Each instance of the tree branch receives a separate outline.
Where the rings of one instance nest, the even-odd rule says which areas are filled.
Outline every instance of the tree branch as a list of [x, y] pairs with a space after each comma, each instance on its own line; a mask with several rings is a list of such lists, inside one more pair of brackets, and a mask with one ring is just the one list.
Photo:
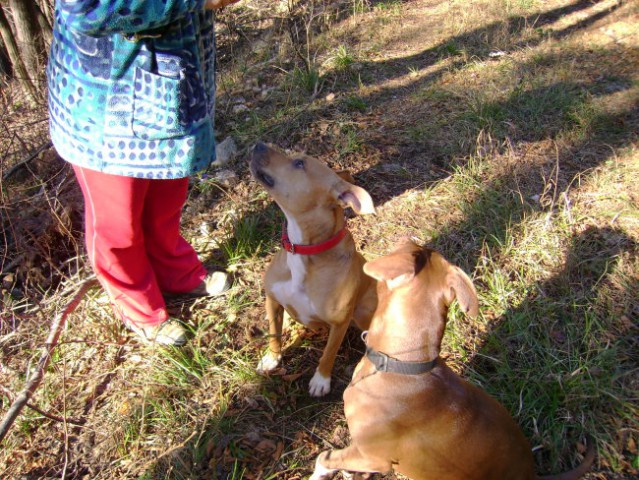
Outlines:
[[[84, 425], [84, 421], [79, 420], [65, 417], [58, 416], [47, 412], [43, 410], [37, 406], [31, 403], [27, 402], [25, 406], [31, 409], [43, 416], [51, 420], [63, 423], [66, 423], [77, 426], [81, 426]], [[12, 392], [5, 387], [0, 384], [0, 388], [12, 401], [13, 397]]]
[[96, 279], [92, 278], [83, 283], [78, 291], [60, 314], [54, 319], [47, 339], [42, 351], [35, 374], [28, 382], [25, 388], [19, 393], [0, 424], [0, 443], [4, 439], [17, 417], [33, 395], [43, 379], [45, 370], [50, 362], [52, 354], [57, 345], [61, 333], [66, 321], [67, 316], [76, 309], [86, 291], [96, 283]]
[[30, 154], [25, 158], [14, 165], [3, 175], [2, 180], [6, 180], [18, 170], [23, 167], [38, 156], [42, 152], [53, 146], [52, 141], [47, 141], [38, 147], [35, 151]]

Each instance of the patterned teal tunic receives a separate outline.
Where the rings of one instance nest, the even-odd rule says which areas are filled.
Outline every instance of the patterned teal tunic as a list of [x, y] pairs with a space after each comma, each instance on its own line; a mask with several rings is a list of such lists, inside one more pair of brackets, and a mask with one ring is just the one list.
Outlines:
[[208, 167], [215, 157], [215, 144], [213, 126], [215, 94], [215, 49], [213, 13], [204, 9], [204, 0], [57, 0], [56, 5], [54, 35], [47, 72], [49, 97], [50, 130], [53, 143], [61, 156], [73, 164], [107, 173], [127, 176], [160, 179], [181, 178]]

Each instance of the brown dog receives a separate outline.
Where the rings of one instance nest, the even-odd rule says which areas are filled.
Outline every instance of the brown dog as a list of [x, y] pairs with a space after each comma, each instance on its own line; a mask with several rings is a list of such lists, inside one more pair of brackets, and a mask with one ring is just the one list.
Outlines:
[[[366, 338], [367, 352], [356, 368], [351, 383], [344, 393], [345, 413], [353, 443], [345, 449], [325, 452], [318, 456], [312, 480], [319, 480], [327, 477], [337, 470], [389, 473], [393, 469], [415, 480], [531, 480], [536, 478], [530, 444], [504, 407], [480, 389], [465, 381], [451, 370], [439, 356], [449, 304], [456, 298], [464, 311], [473, 316], [478, 313], [478, 300], [472, 282], [462, 270], [450, 264], [438, 253], [428, 248], [421, 248], [411, 241], [403, 240], [391, 254], [367, 263], [364, 268], [365, 272], [377, 280], [379, 303]], [[550, 478], [564, 480], [577, 479], [589, 469], [594, 457], [594, 449], [589, 441], [589, 450], [583, 463], [573, 471]]]
[[352, 319], [363, 329], [367, 329], [377, 304], [374, 280], [363, 273], [364, 258], [356, 251], [352, 236], [346, 228], [344, 209], [350, 206], [357, 214], [369, 214], [375, 211], [371, 197], [365, 190], [346, 181], [321, 161], [302, 154], [290, 157], [280, 151], [259, 142], [253, 149], [250, 167], [252, 175], [269, 193], [284, 213], [287, 223], [283, 236], [284, 249], [278, 252], [267, 269], [264, 280], [266, 295], [266, 311], [269, 324], [269, 350], [258, 366], [258, 371], [267, 372], [276, 368], [281, 360], [281, 338], [284, 308], [293, 319], [312, 328], [328, 324], [329, 330], [328, 340], [316, 371], [310, 382], [310, 395], [323, 396], [330, 391], [331, 374], [338, 349]]

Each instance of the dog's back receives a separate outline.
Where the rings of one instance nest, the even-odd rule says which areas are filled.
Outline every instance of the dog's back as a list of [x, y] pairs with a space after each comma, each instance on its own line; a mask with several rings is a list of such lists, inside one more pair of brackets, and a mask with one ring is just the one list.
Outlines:
[[[312, 480], [326, 478], [327, 474], [338, 469], [368, 472], [389, 472], [393, 469], [415, 480], [469, 480], [531, 480], [536, 478], [530, 444], [504, 407], [483, 391], [467, 382], [451, 370], [439, 356], [449, 306], [456, 298], [463, 311], [473, 316], [478, 313], [478, 300], [473, 284], [464, 272], [449, 263], [436, 251], [419, 247], [411, 241], [404, 241], [390, 254], [367, 263], [363, 270], [378, 281], [378, 306], [366, 337], [367, 347], [366, 354], [355, 370], [352, 381], [344, 394], [344, 407], [353, 443], [345, 449], [320, 454]], [[563, 480], [579, 478], [590, 466], [593, 455], [591, 450], [582, 466], [557, 478]]]
[[[370, 457], [377, 457], [387, 473], [391, 468], [415, 480], [439, 479], [444, 480], [496, 479], [529, 480], [534, 479], [533, 462], [530, 446], [518, 427], [502, 406], [482, 391], [464, 381], [442, 362], [429, 373], [411, 377], [399, 374], [376, 375], [367, 370], [360, 371], [344, 394], [345, 413], [353, 443]], [[370, 374], [370, 380], [357, 381]]]

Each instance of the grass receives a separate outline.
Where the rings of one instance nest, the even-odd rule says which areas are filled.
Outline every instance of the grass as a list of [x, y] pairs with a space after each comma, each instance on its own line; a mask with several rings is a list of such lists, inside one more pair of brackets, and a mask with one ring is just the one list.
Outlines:
[[[237, 15], [219, 26], [220, 78], [217, 126], [220, 139], [231, 134], [240, 148], [239, 158], [224, 168], [232, 169], [241, 181], [226, 186], [205, 175], [194, 181], [184, 217], [184, 233], [208, 265], [227, 267], [235, 276], [234, 286], [225, 298], [170, 301], [169, 312], [184, 319], [192, 335], [185, 349], [144, 347], [114, 321], [102, 290], [93, 288], [70, 318], [45, 380], [31, 402], [52, 415], [82, 420], [82, 426], [52, 420], [26, 408], [3, 445], [0, 462], [3, 478], [300, 479], [310, 474], [316, 454], [327, 448], [345, 446], [350, 442], [340, 397], [363, 350], [358, 331], [350, 331], [338, 356], [331, 395], [319, 401], [308, 396], [307, 387], [326, 337], [293, 326], [285, 336], [284, 368], [268, 378], [254, 372], [267, 343], [262, 274], [278, 245], [282, 214], [261, 187], [250, 179], [245, 162], [249, 147], [258, 139], [315, 155], [337, 168], [348, 168], [376, 201], [377, 215], [348, 220], [357, 244], [368, 259], [387, 253], [397, 238], [408, 234], [438, 249], [472, 276], [480, 297], [480, 316], [471, 320], [452, 307], [442, 352], [452, 368], [499, 400], [515, 418], [534, 447], [537, 471], [546, 475], [576, 465], [585, 432], [595, 439], [599, 453], [590, 479], [632, 479], [639, 473], [639, 418], [637, 362], [639, 267], [639, 200], [635, 186], [639, 173], [639, 37], [628, 27], [639, 13], [632, 2], [522, 1], [433, 2], [354, 1], [315, 19], [300, 11], [310, 34], [308, 48], [317, 63], [298, 62], [287, 45], [291, 41], [269, 2], [246, 0], [221, 15]], [[0, 326], [0, 412], [5, 412], [37, 358], [50, 321], [87, 273], [78, 224], [81, 203], [58, 164], [54, 175], [38, 163], [21, 182], [2, 182], [4, 244], [3, 266], [24, 255], [2, 274], [2, 322]], [[277, 39], [280, 49], [251, 50], [262, 38]], [[35, 203], [41, 190], [49, 200], [43, 208]], [[233, 112], [239, 101], [250, 109]], [[39, 218], [38, 230], [28, 219]]]

